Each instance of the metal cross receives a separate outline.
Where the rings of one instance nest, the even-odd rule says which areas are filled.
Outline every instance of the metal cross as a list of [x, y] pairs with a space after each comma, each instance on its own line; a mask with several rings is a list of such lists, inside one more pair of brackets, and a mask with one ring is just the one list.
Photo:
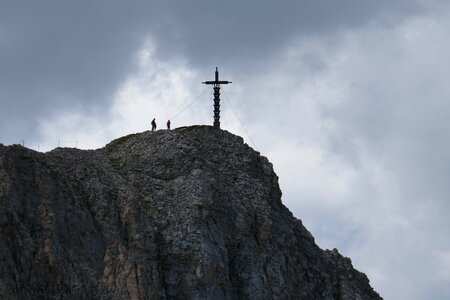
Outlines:
[[219, 78], [219, 74], [218, 69], [216, 66], [215, 76], [215, 80], [213, 81], [206, 81], [201, 83], [206, 84], [213, 85], [214, 93], [214, 124], [213, 122], [214, 127], [220, 128], [220, 85], [222, 84], [226, 84], [233, 83], [230, 81], [220, 81]]

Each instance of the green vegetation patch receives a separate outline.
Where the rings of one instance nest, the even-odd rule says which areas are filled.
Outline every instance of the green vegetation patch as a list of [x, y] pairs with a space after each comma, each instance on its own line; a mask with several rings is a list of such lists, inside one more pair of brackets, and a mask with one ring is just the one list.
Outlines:
[[183, 133], [187, 133], [200, 130], [214, 130], [214, 128], [213, 126], [205, 125], [195, 125], [191, 126], [181, 127], [176, 130], [178, 130]]
[[107, 148], [111, 148], [110, 147], [114, 148], [118, 147], [126, 142], [132, 138], [140, 134], [138, 133], [134, 133], [136, 134], [132, 134], [118, 138], [114, 140], [107, 145]]

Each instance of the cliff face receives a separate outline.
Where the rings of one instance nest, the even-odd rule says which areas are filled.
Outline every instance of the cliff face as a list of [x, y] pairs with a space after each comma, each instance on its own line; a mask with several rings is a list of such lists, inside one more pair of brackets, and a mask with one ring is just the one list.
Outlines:
[[0, 146], [0, 299], [68, 298], [77, 299], [355, 299], [382, 299], [372, 289], [366, 276], [352, 268], [350, 259], [342, 257], [337, 251], [323, 251], [315, 244], [312, 236], [282, 203], [277, 177], [267, 159], [247, 146], [240, 137], [208, 126], [195, 126], [169, 131], [146, 132], [121, 138], [98, 150], [57, 149], [47, 153], [40, 153], [18, 146]]

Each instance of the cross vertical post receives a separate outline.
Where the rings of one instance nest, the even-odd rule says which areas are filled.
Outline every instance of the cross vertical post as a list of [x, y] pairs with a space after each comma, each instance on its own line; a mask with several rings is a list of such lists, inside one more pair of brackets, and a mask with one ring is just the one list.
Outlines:
[[215, 76], [215, 80], [213, 81], [209, 81], [201, 82], [204, 84], [213, 85], [214, 93], [214, 121], [213, 126], [219, 128], [220, 128], [220, 85], [222, 84], [226, 84], [233, 83], [230, 81], [220, 81], [219, 78], [219, 74], [218, 69], [216, 66]]

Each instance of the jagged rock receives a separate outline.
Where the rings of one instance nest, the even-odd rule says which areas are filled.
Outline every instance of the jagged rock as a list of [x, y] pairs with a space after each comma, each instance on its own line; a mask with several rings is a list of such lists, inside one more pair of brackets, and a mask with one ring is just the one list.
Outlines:
[[93, 151], [59, 148], [47, 153], [39, 153], [16, 145], [6, 147], [0, 144], [0, 299], [303, 299], [382, 299], [372, 289], [366, 276], [353, 269], [350, 259], [342, 257], [337, 251], [323, 251], [316, 245], [312, 236], [282, 203], [277, 177], [267, 159], [244, 144], [242, 138], [209, 126], [193, 126], [170, 131], [145, 132], [120, 138], [101, 149]]

